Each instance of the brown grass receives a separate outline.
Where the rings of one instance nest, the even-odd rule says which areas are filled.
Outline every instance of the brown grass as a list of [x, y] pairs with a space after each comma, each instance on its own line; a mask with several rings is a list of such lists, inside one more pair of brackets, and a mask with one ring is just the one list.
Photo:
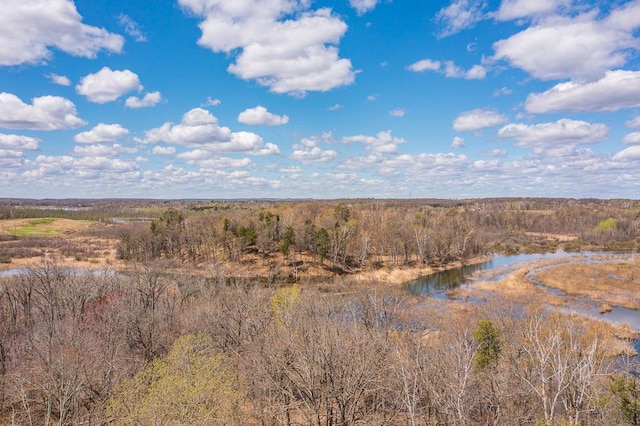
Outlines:
[[547, 286], [563, 290], [571, 295], [587, 296], [593, 300], [606, 304], [626, 307], [632, 309], [640, 309], [640, 260], [624, 262], [618, 261], [613, 262], [565, 264], [541, 271], [536, 274], [537, 278]]

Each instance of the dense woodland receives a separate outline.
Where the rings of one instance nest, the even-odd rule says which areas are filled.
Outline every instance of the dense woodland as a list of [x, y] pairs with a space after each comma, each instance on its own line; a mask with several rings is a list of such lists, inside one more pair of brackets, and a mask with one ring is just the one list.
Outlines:
[[[397, 288], [353, 281], [352, 275], [362, 270], [419, 265], [441, 265], [499, 251], [577, 249], [581, 247], [638, 248], [640, 226], [640, 202], [624, 200], [503, 199], [468, 201], [404, 200], [165, 202], [110, 201], [68, 210], [70, 204], [47, 202], [41, 206], [11, 199], [0, 205], [3, 218], [60, 216], [116, 223], [119, 256], [127, 261], [125, 269], [85, 273], [53, 261], [0, 279], [0, 424], [66, 424], [385, 425], [473, 425], [640, 424], [640, 378], [637, 357], [611, 352], [604, 330], [531, 304], [495, 300], [473, 306], [411, 297]], [[233, 273], [235, 267], [254, 266], [255, 276]], [[149, 219], [120, 224], [120, 218]], [[330, 274], [310, 279], [316, 269]], [[568, 240], [550, 237], [554, 234], [571, 235]]]

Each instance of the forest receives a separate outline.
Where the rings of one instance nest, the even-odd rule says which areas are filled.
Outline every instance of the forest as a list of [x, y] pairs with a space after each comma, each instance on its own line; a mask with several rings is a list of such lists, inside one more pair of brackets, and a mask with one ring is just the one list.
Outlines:
[[[635, 349], [637, 331], [549, 308], [534, 290], [486, 293], [481, 302], [411, 295], [403, 286], [405, 280], [501, 254], [593, 250], [635, 253], [640, 243], [640, 202], [632, 200], [564, 199], [512, 199], [464, 200], [32, 200], [0, 199], [0, 424], [245, 425], [584, 425], [640, 424], [640, 366]], [[614, 265], [631, 289], [624, 298], [640, 304], [640, 263], [632, 256], [628, 262]]]

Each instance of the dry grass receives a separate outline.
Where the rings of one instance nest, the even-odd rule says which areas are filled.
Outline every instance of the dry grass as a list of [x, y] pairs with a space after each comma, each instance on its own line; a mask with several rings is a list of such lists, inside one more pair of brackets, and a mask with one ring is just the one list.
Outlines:
[[0, 221], [0, 236], [13, 236], [0, 241], [0, 269], [9, 269], [30, 267], [40, 265], [45, 261], [53, 260], [78, 269], [89, 269], [118, 268], [123, 265], [116, 257], [116, 247], [118, 240], [113, 233], [112, 226], [103, 225], [94, 222], [65, 219], [19, 219]]
[[640, 261], [619, 262], [581, 263], [561, 265], [541, 271], [536, 274], [537, 278], [547, 286], [562, 290], [571, 295], [586, 296], [596, 301], [615, 306], [621, 306], [633, 309], [640, 309]]

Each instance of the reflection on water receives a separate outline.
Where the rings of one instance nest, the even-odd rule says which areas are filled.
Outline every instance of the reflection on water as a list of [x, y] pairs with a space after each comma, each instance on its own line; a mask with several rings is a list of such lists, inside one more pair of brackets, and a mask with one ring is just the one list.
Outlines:
[[[439, 298], [445, 298], [447, 290], [481, 281], [496, 281], [503, 278], [513, 271], [515, 267], [531, 261], [554, 259], [573, 259], [583, 262], [593, 262], [626, 258], [635, 254], [627, 252], [590, 252], [568, 253], [561, 250], [554, 253], [534, 254], [524, 254], [508, 256], [501, 255], [479, 264], [465, 266], [449, 270], [437, 272], [406, 284], [406, 288], [414, 295], [427, 295]], [[628, 324], [633, 330], [640, 330], [640, 311], [612, 305], [612, 311], [603, 314], [599, 311], [601, 303], [585, 298], [577, 298], [570, 308], [563, 308], [563, 312], [580, 314], [607, 321], [616, 324]], [[547, 268], [543, 266], [531, 271], [527, 276], [537, 285], [555, 294], [566, 294], [560, 290], [549, 288], [535, 279], [535, 272]], [[636, 349], [640, 352], [640, 339], [635, 344]]]
[[571, 256], [581, 256], [581, 253], [570, 253], [560, 250], [553, 253], [544, 253], [509, 255], [498, 255], [493, 257], [489, 260], [479, 264], [462, 266], [457, 268], [437, 272], [433, 274], [419, 278], [406, 284], [406, 288], [414, 295], [430, 295], [438, 297], [443, 297], [445, 291], [459, 286], [468, 284], [475, 281], [494, 281], [502, 278], [512, 271], [514, 266], [528, 262], [546, 259], [558, 259]]

